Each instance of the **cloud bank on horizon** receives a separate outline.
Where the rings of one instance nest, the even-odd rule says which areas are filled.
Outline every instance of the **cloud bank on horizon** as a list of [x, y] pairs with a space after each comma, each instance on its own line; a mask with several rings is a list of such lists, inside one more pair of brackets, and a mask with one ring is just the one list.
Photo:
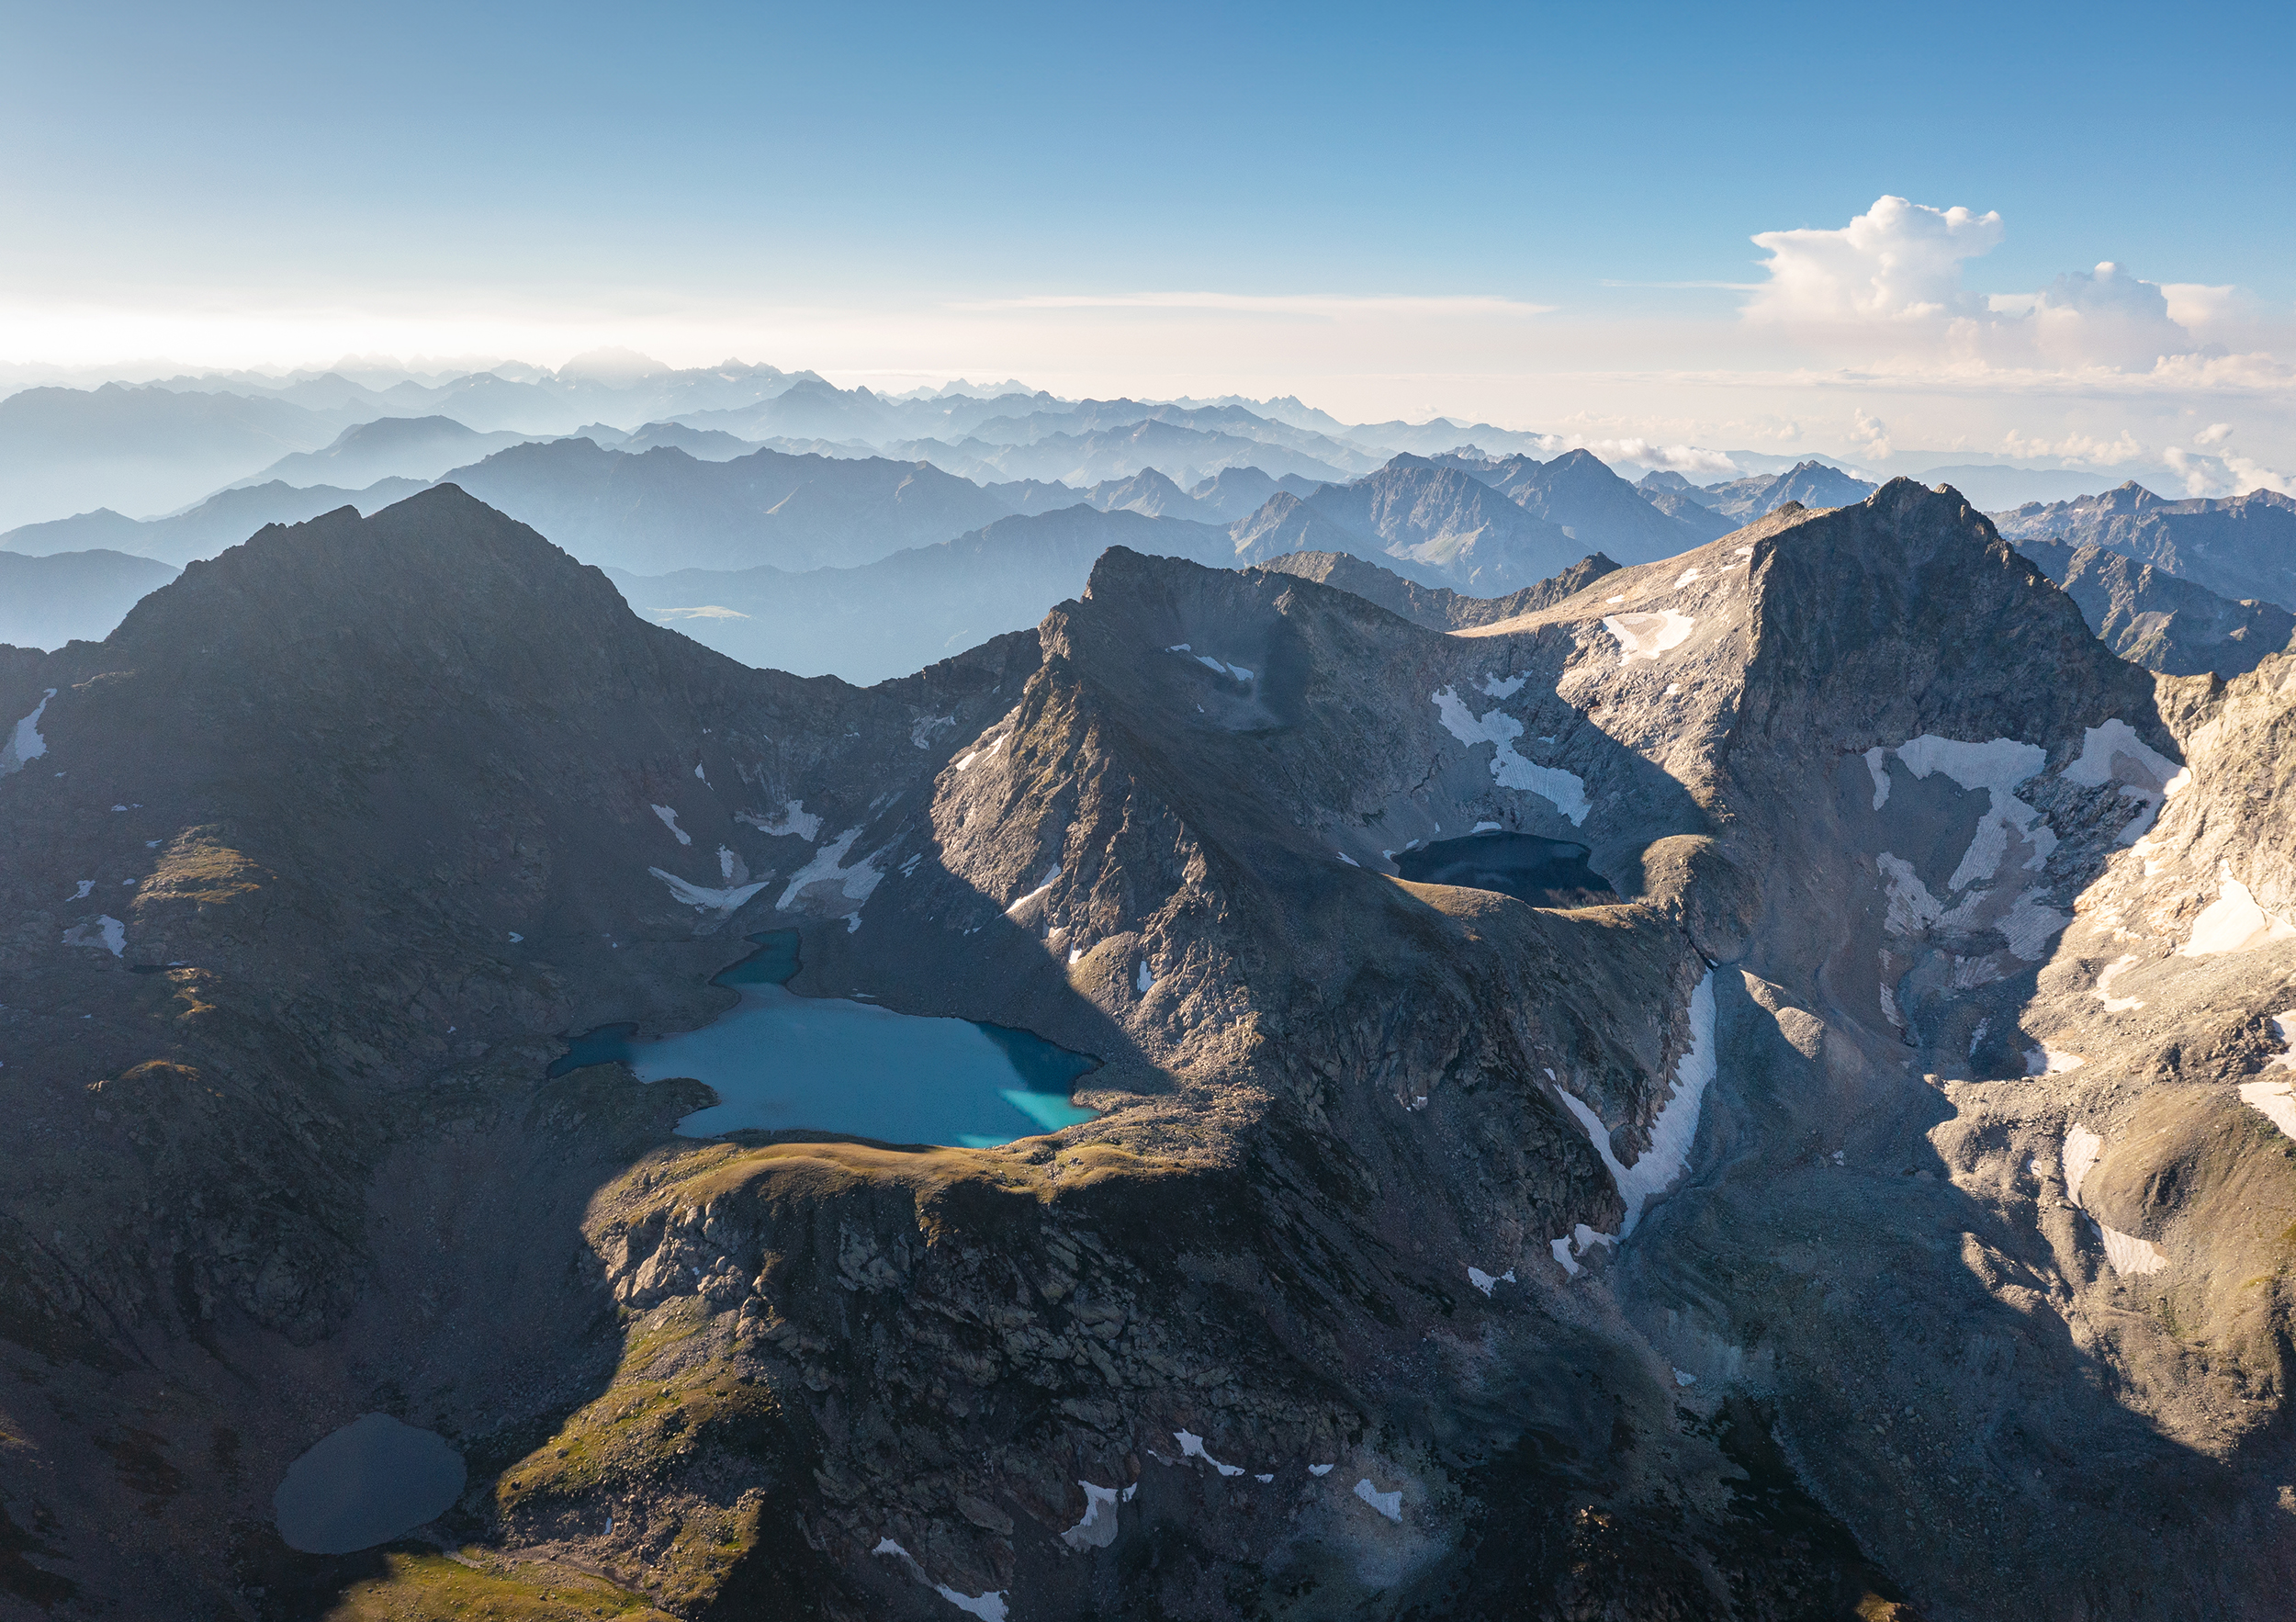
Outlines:
[[1548, 445], [1698, 475], [1728, 471], [1722, 446], [1826, 450], [1885, 467], [1901, 451], [1969, 454], [2075, 466], [2167, 467], [2191, 495], [2261, 487], [2296, 492], [2295, 321], [2234, 286], [2150, 280], [2112, 261], [2063, 272], [2032, 292], [1981, 292], [1969, 273], [2008, 237], [2002, 215], [1884, 196], [1843, 226], [1756, 231], [1761, 281], [1728, 285], [1738, 308], [1638, 317], [1495, 296], [1250, 294], [1216, 291], [1023, 292], [999, 298], [891, 299], [801, 308], [695, 305], [670, 318], [529, 309], [514, 317], [447, 307], [389, 313], [0, 308], [0, 383], [151, 377], [215, 367], [290, 370], [323, 355], [458, 348], [473, 359], [407, 363], [433, 374], [624, 344], [691, 366], [742, 351], [845, 382], [899, 388], [1009, 372], [1069, 397], [1297, 394], [1353, 421], [1450, 416], [1542, 433]]

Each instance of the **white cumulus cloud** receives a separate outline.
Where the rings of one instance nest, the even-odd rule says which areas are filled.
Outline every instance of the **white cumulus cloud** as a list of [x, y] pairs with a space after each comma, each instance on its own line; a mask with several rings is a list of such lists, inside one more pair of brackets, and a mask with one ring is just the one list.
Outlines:
[[1965, 286], [1964, 266], [1999, 244], [2006, 230], [1998, 212], [1933, 207], [1886, 195], [1841, 229], [1771, 231], [1755, 234], [1770, 279], [1752, 289], [1740, 312], [1748, 323], [1789, 328], [1841, 358], [1894, 372], [2145, 374], [2238, 361], [2205, 341], [2252, 304], [2231, 287], [2147, 281], [2111, 261], [2061, 275], [2037, 291], [1981, 295]]
[[1772, 279], [1754, 292], [1743, 310], [1748, 320], [1803, 323], [1908, 321], [1975, 312], [1979, 303], [1962, 287], [1961, 264], [1998, 245], [2005, 231], [1998, 211], [1978, 215], [1963, 207], [1939, 209], [1886, 195], [1840, 230], [1805, 229], [1758, 233], [1750, 240], [1772, 255], [1764, 265]]

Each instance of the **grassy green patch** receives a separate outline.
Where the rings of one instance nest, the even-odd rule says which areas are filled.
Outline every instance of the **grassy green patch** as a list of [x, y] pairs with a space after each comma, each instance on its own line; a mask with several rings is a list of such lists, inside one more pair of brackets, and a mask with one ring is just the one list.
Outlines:
[[592, 1617], [634, 1619], [637, 1622], [671, 1622], [669, 1616], [641, 1597], [583, 1571], [531, 1560], [513, 1562], [475, 1549], [457, 1559], [435, 1553], [388, 1551], [383, 1555], [386, 1575], [352, 1584], [325, 1615], [325, 1622], [430, 1622], [433, 1619], [498, 1618], [501, 1622], [544, 1622]]

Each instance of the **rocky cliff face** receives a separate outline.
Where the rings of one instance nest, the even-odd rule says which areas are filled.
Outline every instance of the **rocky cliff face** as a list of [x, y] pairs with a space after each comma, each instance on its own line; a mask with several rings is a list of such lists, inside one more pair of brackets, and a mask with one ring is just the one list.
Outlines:
[[[597, 1573], [679, 1615], [1029, 1616], [2272, 1616], [2291, 1581], [2285, 1371], [2296, 1181], [2277, 1014], [2295, 969], [2286, 659], [2234, 681], [2153, 679], [2097, 642], [2074, 604], [1956, 497], [1899, 481], [1833, 513], [1792, 512], [1449, 635], [1310, 579], [1110, 553], [1037, 630], [867, 692], [744, 670], [629, 617], [599, 576], [455, 493], [266, 535], [152, 598], [107, 644], [0, 664], [0, 713], [34, 716], [0, 789], [15, 888], [6, 1079], [29, 1149], [6, 1171], [5, 1392], [16, 1458], [0, 1575], [24, 1604], [292, 1616], [400, 1569], [287, 1555], [264, 1518], [278, 1470], [318, 1433], [376, 1406], [450, 1434], [472, 1461], [471, 1489], [439, 1528], [492, 1571]], [[1017, 1024], [1097, 1056], [1091, 1123], [993, 1151], [666, 1135], [695, 1089], [597, 1067], [546, 1080], [554, 1033], [613, 1018], [693, 1023], [745, 930], [801, 927], [799, 990]], [[1565, 910], [1400, 878], [1396, 852], [1490, 826], [1583, 844], [1618, 902]]]

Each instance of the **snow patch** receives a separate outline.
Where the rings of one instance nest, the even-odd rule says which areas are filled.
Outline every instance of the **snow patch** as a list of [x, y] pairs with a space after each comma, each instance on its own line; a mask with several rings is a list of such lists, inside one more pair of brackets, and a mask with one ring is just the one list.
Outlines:
[[[1077, 1483], [1086, 1494], [1086, 1506], [1083, 1518], [1062, 1534], [1062, 1541], [1072, 1549], [1109, 1548], [1114, 1542], [1118, 1534], [1117, 1506], [1121, 1495], [1118, 1489], [1100, 1487], [1080, 1479]], [[1104, 1518], [1101, 1512], [1104, 1508], [1108, 1511]]]
[[1514, 742], [1525, 732], [1523, 724], [1495, 708], [1478, 720], [1452, 687], [1446, 687], [1431, 694], [1445, 728], [1464, 744], [1489, 742], [1495, 748], [1491, 766], [1491, 776], [1503, 786], [1532, 793], [1548, 800], [1574, 827], [1582, 826], [1590, 808], [1581, 778], [1559, 768], [1543, 767], [1516, 753]]
[[2080, 1205], [2080, 1186], [2100, 1155], [2102, 1147], [2101, 1136], [2077, 1123], [2067, 1133], [2062, 1144], [2061, 1156], [2068, 1200], [2077, 1206]]
[[1354, 1490], [1356, 1496], [1390, 1521], [1401, 1523], [1401, 1492], [1400, 1489], [1386, 1492], [1379, 1492], [1368, 1478], [1363, 1478], [1357, 1482]]
[[[663, 882], [679, 903], [729, 916], [766, 886], [767, 881], [721, 888], [710, 888], [697, 885], [660, 868], [648, 866], [648, 873]], [[521, 938], [512, 935], [512, 941]]]
[[692, 836], [679, 827], [677, 814], [672, 808], [660, 805], [653, 805], [650, 808], [681, 846], [692, 846]]
[[694, 776], [706, 783], [706, 778], [703, 765], [698, 761], [694, 771]]
[[2126, 721], [2112, 717], [2098, 727], [2086, 729], [2082, 755], [2062, 772], [2067, 781], [2093, 788], [2118, 780], [2122, 794], [2144, 802], [2144, 811], [2125, 827], [2116, 842], [2131, 846], [2150, 828], [2166, 796], [2189, 781], [2189, 773], [2143, 742]]
[[2163, 787], [2180, 768], [2141, 741], [2129, 723], [2114, 717], [2098, 727], [2086, 728], [2082, 754], [2062, 772], [2066, 780], [2087, 786], [2100, 786], [2117, 777], [2125, 782], [2132, 780], [2125, 772], [2116, 770], [2117, 760], [2127, 757], [2154, 788]]
[[2107, 1012], [2129, 1011], [2144, 1007], [2144, 999], [2132, 997], [2116, 997], [2110, 995], [2110, 983], [2118, 975], [2140, 962], [2134, 953], [2123, 955], [2100, 971], [2093, 992]]
[[945, 1584], [934, 1584], [935, 1592], [958, 1609], [979, 1618], [981, 1622], [1007, 1622], [1008, 1612], [1006, 1598], [1007, 1591], [992, 1591], [974, 1596], [968, 1596]]
[[737, 815], [736, 820], [744, 823], [771, 837], [795, 836], [810, 843], [817, 838], [823, 819], [819, 815], [804, 812], [802, 801], [793, 799], [784, 803], [782, 816], [776, 818], [764, 817], [755, 813], [744, 812]]
[[2084, 1056], [2068, 1052], [2049, 1049], [2043, 1045], [2036, 1045], [2026, 1050], [2027, 1076], [2037, 1076], [2067, 1073], [2086, 1064]]
[[84, 899], [91, 894], [96, 881], [90, 880], [78, 880], [77, 888], [73, 900]]
[[1244, 1474], [1243, 1468], [1223, 1463], [1210, 1455], [1205, 1449], [1202, 1437], [1189, 1431], [1182, 1430], [1173, 1433], [1181, 1447], [1183, 1458], [1200, 1458], [1211, 1465], [1221, 1476], [1230, 1477]]
[[2126, 1276], [2144, 1276], [2162, 1271], [2167, 1265], [2167, 1258], [2149, 1242], [2117, 1231], [2099, 1222], [2098, 1228], [2104, 1241], [2108, 1260], [2117, 1273]]
[[1513, 1268], [1503, 1274], [1495, 1276], [1487, 1273], [1470, 1264], [1466, 1269], [1471, 1286], [1477, 1289], [1487, 1298], [1491, 1298], [1496, 1283], [1503, 1281], [1512, 1283], [1517, 1282]]
[[971, 751], [953, 763], [953, 770], [962, 772], [977, 759], [992, 758], [1001, 749], [1005, 741], [1005, 735], [1000, 734], [986, 749]]
[[122, 956], [124, 950], [124, 926], [122, 922], [107, 915], [99, 916], [100, 938], [103, 947], [116, 957]]
[[2019, 895], [2009, 913], [1996, 922], [1995, 928], [2005, 939], [2012, 954], [2024, 962], [2037, 962], [2044, 954], [2049, 941], [2071, 921], [2068, 916], [2037, 901], [2029, 893]]
[[[1898, 747], [1895, 752], [1918, 780], [1941, 771], [1966, 791], [1987, 790], [1990, 804], [1948, 885], [1960, 891], [1977, 880], [1993, 878], [2007, 850], [2009, 831], [2013, 829], [2032, 846], [2033, 853], [2022, 865], [2029, 870], [2040, 870], [2056, 847], [2058, 838], [2035, 807], [2014, 796], [2013, 788], [2040, 772], [2046, 761], [2045, 751], [2038, 746], [2000, 738], [1979, 744], [1925, 734]], [[1887, 795], [1877, 788], [1876, 808]], [[1869, 755], [1869, 771], [1875, 766]]]
[[1142, 997], [1146, 996], [1155, 982], [1145, 959], [1138, 963], [1135, 985], [1137, 994]]
[[1670, 589], [1679, 589], [1701, 578], [1702, 570], [1696, 566], [1691, 566], [1677, 577]]
[[1879, 746], [1864, 751], [1863, 758], [1874, 784], [1873, 810], [1884, 809], [1889, 796], [1891, 785], [1885, 764], [1886, 750]]
[[2246, 951], [2296, 935], [2296, 928], [2286, 919], [2268, 913], [2257, 904], [2248, 887], [2231, 877], [2228, 864], [2221, 875], [2219, 896], [2196, 917], [2189, 941], [2177, 950], [2178, 955], [2196, 957]]
[[[2286, 1081], [2257, 1081], [2242, 1084], [2237, 1090], [2242, 1102], [2264, 1113], [2285, 1135], [2296, 1140], [2296, 1087]], [[2268, 1062], [2266, 1068], [2296, 1071], [2296, 1009], [2273, 1016], [2272, 1022], [2285, 1051]]]
[[1697, 1383], [1698, 1377], [1676, 1367], [1671, 1370], [1678, 1387], [1685, 1387]]
[[1482, 821], [1477, 823], [1469, 832], [1476, 834], [1491, 831], [1496, 831], [1502, 829], [1502, 824], [1494, 821]]
[[945, 716], [922, 716], [914, 722], [910, 736], [913, 746], [920, 749], [929, 749], [931, 734], [940, 727], [953, 725], [956, 717], [951, 715]]
[[1609, 1132], [1593, 1109], [1574, 1095], [1558, 1087], [1558, 1096], [1588, 1132], [1594, 1149], [1612, 1175], [1626, 1208], [1616, 1241], [1624, 1241], [1637, 1227], [1645, 1205], [1672, 1184], [1684, 1171], [1698, 1127], [1703, 1094], [1716, 1072], [1716, 1008], [1710, 969], [1699, 984], [1689, 1007], [1692, 1043], [1679, 1060], [1674, 1085], [1651, 1130], [1649, 1144], [1631, 1168], [1620, 1165], [1613, 1150]]
[[1572, 1256], [1570, 1237], [1558, 1237], [1550, 1242], [1550, 1249], [1556, 1260], [1564, 1269], [1567, 1276], [1575, 1277], [1582, 1270], [1581, 1265]]
[[1324, 1464], [1311, 1464], [1308, 1468], [1311, 1474], [1319, 1478], [1330, 1474], [1335, 1468], [1335, 1464], [1328, 1463]]
[[1885, 850], [1875, 859], [1885, 880], [1887, 903], [1884, 927], [1887, 932], [1904, 936], [1918, 934], [1936, 923], [1944, 914], [1943, 905], [1930, 894], [1910, 862]]
[[6, 747], [0, 750], [0, 778], [21, 770], [29, 761], [47, 753], [47, 743], [39, 729], [39, 723], [48, 704], [56, 694], [56, 689], [47, 689], [34, 710], [16, 723]]
[[1653, 613], [1635, 613], [1605, 617], [1601, 623], [1620, 644], [1622, 669], [1638, 658], [1654, 660], [1685, 642], [1694, 628], [1694, 620], [1673, 610], [1663, 610]]
[[1520, 674], [1503, 681], [1486, 674], [1482, 680], [1481, 690], [1485, 695], [1500, 699], [1512, 697], [1522, 689], [1528, 678]]
[[1007, 916], [1017, 915], [1030, 902], [1041, 896], [1048, 892], [1062, 874], [1062, 866], [1056, 862], [1051, 869], [1040, 885], [1020, 896], [1009, 905], [1005, 910]]
[[776, 910], [788, 910], [804, 891], [818, 883], [837, 882], [847, 899], [864, 904], [885, 873], [875, 864], [890, 847], [885, 847], [848, 868], [840, 864], [863, 828], [858, 825], [846, 830], [835, 840], [819, 848], [805, 866], [793, 875], [776, 905]]

